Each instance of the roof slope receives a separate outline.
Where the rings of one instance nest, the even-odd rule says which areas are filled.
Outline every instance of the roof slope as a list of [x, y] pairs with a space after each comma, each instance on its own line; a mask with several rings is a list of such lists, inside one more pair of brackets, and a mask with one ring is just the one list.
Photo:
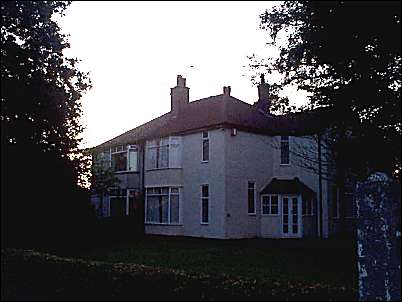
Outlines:
[[94, 148], [106, 148], [114, 145], [132, 143], [138, 141], [171, 135], [177, 135], [201, 129], [209, 128], [215, 126], [222, 126], [235, 127], [243, 130], [270, 135], [298, 135], [312, 133], [316, 132], [323, 124], [324, 119], [321, 114], [311, 113], [296, 113], [279, 116], [270, 115], [258, 110], [256, 106], [251, 105], [233, 97], [225, 94], [221, 94], [191, 102], [185, 106], [178, 115], [171, 112], [165, 114], [146, 123], [124, 133]]

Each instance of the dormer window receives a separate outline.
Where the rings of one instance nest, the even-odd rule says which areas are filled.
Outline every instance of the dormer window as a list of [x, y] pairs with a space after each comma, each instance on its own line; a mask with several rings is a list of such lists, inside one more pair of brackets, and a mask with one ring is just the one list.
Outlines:
[[132, 145], [122, 146], [122, 145], [111, 148], [111, 165], [112, 171], [117, 172], [134, 172], [138, 171], [138, 150], [136, 146]]
[[281, 136], [280, 146], [281, 154], [281, 165], [289, 165], [290, 163], [290, 157], [289, 140], [289, 136]]

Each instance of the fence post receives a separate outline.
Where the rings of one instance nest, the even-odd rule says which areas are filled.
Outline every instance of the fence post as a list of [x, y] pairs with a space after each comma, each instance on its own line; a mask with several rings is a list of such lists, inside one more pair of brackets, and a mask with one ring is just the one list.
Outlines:
[[393, 300], [400, 301], [400, 191], [395, 190], [395, 185], [389, 177], [383, 173], [374, 173], [364, 182], [358, 183], [356, 189], [357, 213], [358, 220], [357, 227], [358, 276], [359, 280], [359, 301], [378, 300], [385, 300], [389, 301]]

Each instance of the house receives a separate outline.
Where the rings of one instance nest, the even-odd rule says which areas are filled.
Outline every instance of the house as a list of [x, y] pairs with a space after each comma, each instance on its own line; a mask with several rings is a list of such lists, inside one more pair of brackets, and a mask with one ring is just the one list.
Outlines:
[[259, 100], [251, 105], [231, 96], [231, 86], [223, 87], [222, 94], [190, 102], [186, 79], [178, 75], [176, 86], [171, 89], [171, 111], [155, 119], [118, 136], [94, 148], [94, 153], [104, 159], [120, 181], [119, 187], [110, 189], [108, 194], [101, 199], [94, 195], [92, 201], [102, 217], [130, 216], [141, 210], [146, 234], [176, 235], [226, 239], [255, 237], [276, 238], [327, 237], [335, 231], [339, 201], [330, 182], [317, 173], [299, 164], [306, 161], [303, 157], [309, 149], [315, 157], [313, 162], [317, 165], [317, 152], [321, 152], [317, 142], [317, 134], [325, 130], [325, 114], [296, 114], [277, 116], [270, 114], [269, 87], [262, 76], [258, 88]]

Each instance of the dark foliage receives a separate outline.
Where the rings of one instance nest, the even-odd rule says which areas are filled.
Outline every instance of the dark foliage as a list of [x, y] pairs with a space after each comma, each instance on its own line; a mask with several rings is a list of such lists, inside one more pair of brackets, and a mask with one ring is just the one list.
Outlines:
[[78, 135], [83, 131], [80, 124], [81, 108], [80, 98], [90, 87], [89, 76], [77, 69], [77, 59], [66, 58], [62, 51], [69, 47], [66, 36], [61, 33], [57, 23], [52, 20], [53, 14], [62, 14], [70, 2], [48, 1], [1, 1], [1, 161], [2, 245], [43, 246], [70, 245], [83, 236], [88, 227], [92, 211], [87, 190], [77, 186], [86, 166], [78, 147], [79, 143]]
[[[390, 175], [394, 174], [396, 168], [400, 168], [401, 146], [401, 104], [400, 100], [401, 78], [401, 1], [285, 1], [284, 3], [261, 15], [261, 28], [268, 30], [270, 42], [280, 48], [280, 57], [263, 62], [255, 57], [250, 66], [262, 69], [267, 68], [267, 72], [278, 71], [282, 76], [280, 81], [272, 85], [272, 94], [277, 95], [284, 85], [293, 84], [311, 93], [309, 105], [305, 108], [329, 107], [333, 114], [333, 126], [330, 138], [337, 163], [337, 167], [341, 166], [357, 177], [364, 178], [373, 171], [385, 171]], [[289, 109], [288, 100], [277, 96], [273, 100], [277, 109]], [[288, 43], [282, 43], [280, 37], [288, 37]]]

